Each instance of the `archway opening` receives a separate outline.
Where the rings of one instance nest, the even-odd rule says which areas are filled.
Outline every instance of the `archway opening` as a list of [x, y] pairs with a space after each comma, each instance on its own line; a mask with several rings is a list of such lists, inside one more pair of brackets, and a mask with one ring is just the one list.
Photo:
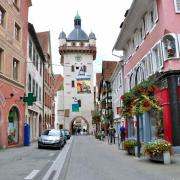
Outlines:
[[81, 116], [77, 116], [79, 117], [76, 117], [72, 120], [70, 124], [70, 128], [71, 134], [76, 135], [80, 135], [89, 134], [89, 124], [87, 120], [83, 117]]
[[17, 108], [16, 107], [12, 107], [10, 111], [9, 110], [8, 119], [8, 145], [17, 144], [19, 140], [19, 112]]

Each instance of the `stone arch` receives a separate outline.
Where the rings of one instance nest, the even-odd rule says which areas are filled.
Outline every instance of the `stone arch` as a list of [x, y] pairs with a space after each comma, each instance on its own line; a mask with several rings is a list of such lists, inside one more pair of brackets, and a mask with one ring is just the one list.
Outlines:
[[82, 116], [77, 116], [75, 117], [71, 120], [71, 121], [69, 125], [69, 129], [72, 135], [73, 133], [73, 124], [75, 120], [80, 119], [84, 120], [85, 124], [86, 122], [87, 128], [87, 132], [89, 135], [89, 130], [90, 126], [88, 120]]

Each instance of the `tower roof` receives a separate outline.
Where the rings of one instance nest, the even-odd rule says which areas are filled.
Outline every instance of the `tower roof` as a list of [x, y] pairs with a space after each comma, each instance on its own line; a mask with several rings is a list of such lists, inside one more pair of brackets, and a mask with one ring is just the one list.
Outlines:
[[62, 29], [62, 31], [59, 35], [59, 39], [66, 39], [66, 35], [64, 31]]
[[68, 35], [67, 40], [72, 41], [88, 41], [89, 39], [89, 38], [85, 32], [81, 29], [81, 18], [78, 13], [77, 14], [74, 19], [74, 28], [72, 32]]
[[96, 40], [96, 37], [94, 33], [92, 31], [89, 35], [89, 39], [93, 39]]

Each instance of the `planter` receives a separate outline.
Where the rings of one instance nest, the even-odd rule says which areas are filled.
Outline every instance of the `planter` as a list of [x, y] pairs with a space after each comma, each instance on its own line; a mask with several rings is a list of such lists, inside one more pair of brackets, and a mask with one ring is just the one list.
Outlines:
[[150, 160], [154, 161], [163, 162], [165, 164], [170, 164], [171, 162], [171, 157], [170, 152], [166, 151], [168, 152], [164, 152], [162, 155], [158, 156], [150, 156]]
[[129, 148], [126, 150], [129, 156], [130, 155], [135, 155], [135, 148], [133, 147], [134, 148]]

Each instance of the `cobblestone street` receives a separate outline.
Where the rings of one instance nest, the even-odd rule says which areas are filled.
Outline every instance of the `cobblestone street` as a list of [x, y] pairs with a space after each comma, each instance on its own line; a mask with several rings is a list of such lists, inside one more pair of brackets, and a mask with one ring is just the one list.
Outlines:
[[117, 180], [121, 179], [128, 180], [132, 179], [135, 180], [178, 180], [180, 176], [180, 170], [179, 172], [180, 164], [180, 158], [178, 155], [174, 157], [174, 159], [171, 165], [166, 165], [152, 162], [148, 160], [143, 158], [139, 159], [133, 156], [126, 155], [125, 151], [118, 150], [117, 145], [111, 145], [107, 144], [107, 141], [97, 141], [94, 137], [90, 136], [76, 136], [72, 145], [72, 148], [67, 158], [66, 165], [65, 163], [66, 168], [63, 172], [63, 177], [60, 177], [66, 180]]

